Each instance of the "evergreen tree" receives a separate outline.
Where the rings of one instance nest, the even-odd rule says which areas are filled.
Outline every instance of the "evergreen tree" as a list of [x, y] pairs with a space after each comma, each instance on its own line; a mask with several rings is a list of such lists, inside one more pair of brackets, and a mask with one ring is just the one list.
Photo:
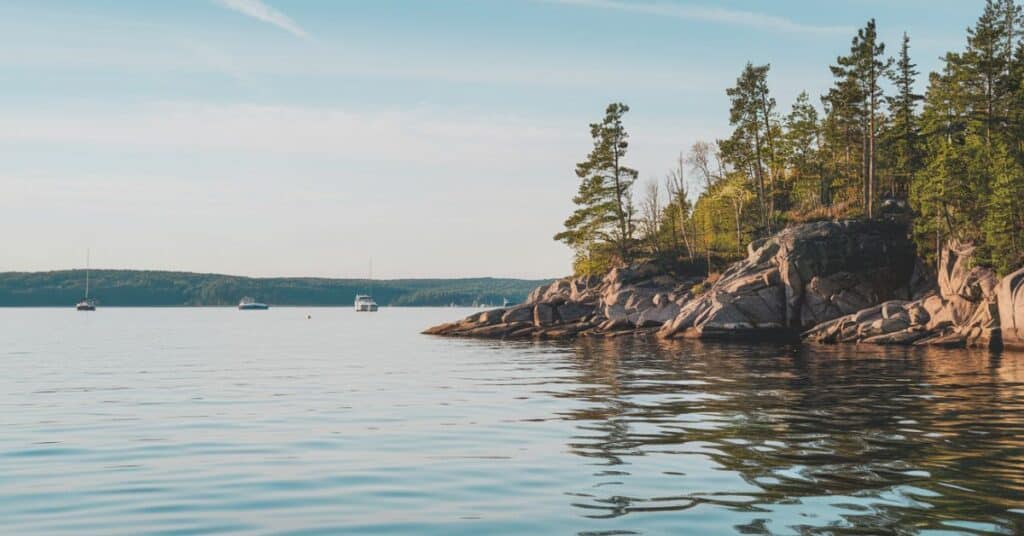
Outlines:
[[[863, 167], [862, 184], [862, 199], [865, 215], [874, 218], [874, 201], [877, 196], [876, 173], [876, 140], [878, 132], [880, 108], [883, 95], [880, 83], [892, 65], [892, 60], [884, 58], [885, 44], [878, 41], [875, 19], [871, 19], [853, 38], [849, 55], [837, 58], [837, 64], [831, 67], [833, 74], [839, 81], [834, 92], [830, 92], [830, 100], [837, 108], [857, 112], [861, 123], [859, 130], [861, 135], [862, 150], [861, 161]], [[862, 101], [855, 105], [849, 101], [856, 99]]]
[[811, 104], [807, 92], [802, 92], [797, 98], [790, 113], [785, 119], [784, 147], [785, 151], [785, 162], [791, 176], [794, 190], [801, 207], [821, 206], [827, 197], [827, 186], [823, 181], [819, 151], [820, 145], [820, 128], [817, 109]]
[[890, 160], [890, 195], [906, 197], [913, 172], [920, 168], [919, 133], [917, 114], [917, 103], [925, 98], [914, 92], [914, 85], [918, 72], [915, 64], [911, 62], [909, 54], [909, 37], [904, 32], [899, 58], [890, 78], [897, 93], [887, 99], [891, 115], [891, 125], [887, 132], [886, 140], [889, 146]]
[[634, 229], [634, 212], [631, 189], [637, 178], [637, 171], [624, 165], [629, 136], [622, 122], [623, 115], [629, 111], [629, 107], [621, 103], [612, 103], [607, 107], [605, 117], [601, 122], [590, 124], [593, 147], [587, 158], [576, 166], [576, 175], [581, 181], [578, 192], [573, 201], [578, 207], [565, 222], [565, 230], [555, 235], [555, 240], [562, 241], [576, 250], [578, 262], [585, 260], [588, 267], [605, 266], [610, 260], [606, 258], [610, 245], [621, 262], [628, 262], [631, 258], [631, 251]]
[[731, 102], [730, 123], [735, 129], [731, 137], [720, 142], [724, 160], [734, 168], [748, 173], [753, 179], [757, 189], [762, 225], [771, 233], [775, 201], [775, 181], [774, 172], [776, 161], [774, 150], [773, 128], [775, 101], [769, 94], [767, 82], [768, 65], [757, 66], [747, 63], [735, 86], [726, 90]]
[[[852, 60], [846, 57], [841, 57], [830, 68], [836, 83], [821, 100], [826, 111], [823, 125], [823, 139], [829, 158], [829, 168], [826, 173], [830, 175], [829, 184], [839, 187], [840, 201], [847, 204], [856, 199], [863, 203], [863, 190], [862, 186], [864, 181], [863, 168], [865, 152], [862, 142], [864, 138], [864, 96], [855, 71], [847, 67], [852, 64]], [[830, 195], [826, 204], [831, 204], [834, 196]]]
[[973, 121], [978, 123], [977, 128], [983, 133], [986, 146], [991, 148], [1000, 129], [1005, 127], [1008, 117], [1012, 94], [1016, 88], [1011, 87], [1013, 53], [1021, 15], [1020, 7], [1012, 0], [987, 0], [985, 8], [974, 27], [968, 30], [967, 48], [963, 55], [963, 61], [960, 65], [965, 71], [964, 76], [967, 86], [963, 88]]

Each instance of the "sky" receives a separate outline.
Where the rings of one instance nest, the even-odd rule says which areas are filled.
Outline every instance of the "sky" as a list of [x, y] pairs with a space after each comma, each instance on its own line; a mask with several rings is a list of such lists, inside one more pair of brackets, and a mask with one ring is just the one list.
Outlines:
[[965, 31], [981, 12], [983, 0], [831, 0], [827, 1], [601, 0], [179, 0], [170, 3], [127, 0], [4, 0], [0, 5], [0, 271], [54, 270], [84, 266], [87, 249], [94, 268], [164, 269], [260, 276], [366, 277], [371, 258], [374, 277], [555, 277], [571, 272], [571, 251], [551, 239], [571, 210], [577, 183], [573, 167], [591, 148], [588, 124], [600, 119], [608, 102], [621, 101], [632, 107], [624, 122], [632, 137], [628, 162], [644, 181], [662, 178], [679, 154], [697, 140], [713, 140], [729, 132], [726, 90], [747, 62], [770, 63], [769, 84], [783, 114], [803, 89], [816, 100], [832, 83], [828, 65], [845, 52], [856, 29], [873, 16], [892, 54], [905, 30], [911, 37], [911, 55], [924, 73], [939, 68], [941, 54], [964, 47]]

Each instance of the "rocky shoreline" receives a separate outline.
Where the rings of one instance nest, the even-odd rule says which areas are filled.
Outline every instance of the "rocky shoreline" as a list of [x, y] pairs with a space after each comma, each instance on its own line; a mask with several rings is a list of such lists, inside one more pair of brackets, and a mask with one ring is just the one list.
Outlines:
[[767, 239], [749, 244], [747, 258], [733, 264], [714, 282], [699, 276], [672, 273], [649, 264], [613, 269], [603, 277], [577, 277], [561, 279], [533, 291], [522, 305], [477, 313], [462, 320], [429, 328], [425, 334], [500, 339], [557, 339], [652, 334], [662, 338], [733, 339], [801, 339], [821, 343], [852, 343], [1024, 349], [1024, 268], [1001, 279], [990, 269], [974, 265], [974, 246], [952, 241], [940, 252], [939, 274], [933, 274], [918, 257], [905, 224], [896, 222], [848, 220], [809, 223], [790, 227]]

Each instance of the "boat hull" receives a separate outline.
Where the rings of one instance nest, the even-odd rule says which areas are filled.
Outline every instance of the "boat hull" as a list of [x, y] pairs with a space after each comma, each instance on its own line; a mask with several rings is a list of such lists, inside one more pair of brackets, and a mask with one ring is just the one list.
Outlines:
[[269, 309], [269, 306], [265, 304], [252, 303], [248, 304], [242, 304], [238, 306], [238, 310], [265, 310]]
[[93, 305], [87, 304], [80, 304], [76, 305], [76, 310], [79, 311], [95, 311], [96, 309], [97, 308]]

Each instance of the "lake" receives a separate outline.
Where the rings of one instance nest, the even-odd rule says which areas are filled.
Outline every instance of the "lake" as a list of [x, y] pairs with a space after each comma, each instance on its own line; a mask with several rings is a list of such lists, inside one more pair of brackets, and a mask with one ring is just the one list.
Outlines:
[[467, 309], [383, 309], [377, 314], [356, 314], [348, 308], [284, 308], [247, 312], [227, 308], [107, 309], [82, 314], [69, 309], [0, 309], [0, 532], [22, 534], [252, 533], [257, 534], [976, 534], [1024, 532], [1024, 356], [981, 352], [881, 348], [679, 343], [627, 338], [560, 343], [473, 341], [422, 336], [420, 329], [469, 314]]

